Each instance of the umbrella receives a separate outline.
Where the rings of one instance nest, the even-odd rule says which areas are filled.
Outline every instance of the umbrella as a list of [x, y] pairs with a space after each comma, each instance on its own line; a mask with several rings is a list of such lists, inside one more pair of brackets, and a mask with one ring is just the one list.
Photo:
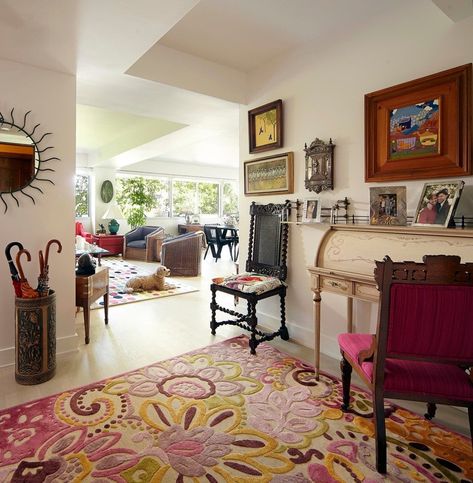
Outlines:
[[48, 241], [46, 246], [44, 258], [43, 253], [40, 249], [39, 253], [40, 269], [40, 274], [38, 278], [38, 285], [37, 290], [41, 296], [47, 296], [49, 293], [49, 251], [52, 244], [56, 244], [58, 248], [56, 253], [61, 253], [62, 249], [62, 246], [60, 241], [56, 239], [53, 239]]
[[28, 250], [22, 249], [18, 251], [16, 258], [16, 264], [17, 264], [20, 277], [20, 281], [21, 297], [24, 298], [35, 298], [39, 297], [38, 292], [30, 286], [27, 280], [24, 275], [23, 268], [22, 268], [20, 259], [22, 254], [27, 254], [27, 260], [31, 262], [31, 256]]
[[11, 249], [15, 246], [17, 246], [19, 250], [23, 250], [23, 245], [19, 242], [11, 242], [6, 246], [5, 250], [5, 254], [9, 267], [13, 284], [14, 289], [16, 297], [21, 297], [22, 293], [21, 292], [20, 282], [20, 278], [16, 267], [12, 259], [11, 253]]

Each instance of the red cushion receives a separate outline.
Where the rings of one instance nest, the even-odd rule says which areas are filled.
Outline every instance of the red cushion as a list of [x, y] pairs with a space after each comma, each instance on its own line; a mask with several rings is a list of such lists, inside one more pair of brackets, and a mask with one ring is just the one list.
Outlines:
[[[385, 376], [384, 387], [386, 391], [422, 394], [424, 396], [434, 396], [462, 400], [473, 400], [473, 385], [465, 371], [453, 365], [393, 359], [387, 359], [385, 365]], [[368, 334], [340, 334], [338, 340], [342, 352], [346, 353], [368, 378], [372, 382], [374, 366], [372, 362], [364, 361], [361, 366], [357, 364], [359, 351], [370, 348], [372, 336]]]

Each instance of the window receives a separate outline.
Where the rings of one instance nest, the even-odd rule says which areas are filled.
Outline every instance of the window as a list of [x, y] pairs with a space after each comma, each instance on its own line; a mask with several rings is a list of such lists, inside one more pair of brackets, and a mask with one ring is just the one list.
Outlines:
[[222, 211], [223, 215], [233, 215], [238, 214], [238, 186], [236, 182], [227, 181], [223, 183], [223, 194], [222, 196], [223, 200], [223, 204]]
[[80, 174], [75, 175], [75, 217], [85, 217], [89, 216], [89, 176]]
[[145, 216], [150, 217], [178, 217], [190, 214], [218, 217], [227, 214], [236, 214], [238, 210], [238, 185], [236, 181], [219, 181], [163, 177], [152, 177], [134, 176], [127, 174], [117, 174], [116, 182], [117, 194], [117, 200], [124, 213], [129, 212], [141, 204], [145, 205]]
[[186, 214], [193, 214], [214, 215], [218, 216], [219, 212], [219, 182], [207, 182], [180, 180], [175, 179], [173, 182], [173, 216], [180, 216]]

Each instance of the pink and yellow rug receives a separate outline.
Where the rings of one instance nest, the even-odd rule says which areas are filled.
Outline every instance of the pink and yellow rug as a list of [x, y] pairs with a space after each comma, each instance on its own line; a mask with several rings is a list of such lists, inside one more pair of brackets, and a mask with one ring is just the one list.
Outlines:
[[345, 414], [340, 410], [341, 384], [336, 378], [324, 374], [316, 383], [310, 366], [265, 344], [259, 345], [257, 357], [249, 354], [247, 337], [241, 336], [197, 351], [99, 382], [0, 412], [0, 481], [29, 482], [87, 481], [94, 482], [189, 482], [307, 483], [396, 481], [401, 482], [467, 482], [473, 477], [473, 458], [470, 440], [427, 421], [421, 417], [399, 407], [387, 406], [388, 450], [388, 475], [384, 478], [374, 470], [374, 440], [370, 398], [361, 390], [353, 390], [353, 412]]
[[[183, 283], [179, 279], [167, 277], [166, 279], [169, 284], [173, 285], [172, 289], [160, 291], [155, 290], [142, 292], [130, 293], [125, 293], [125, 285], [128, 280], [135, 276], [148, 275], [152, 273], [152, 269], [144, 269], [136, 266], [126, 260], [114, 257], [103, 257], [101, 261], [102, 264], [109, 267], [109, 306], [112, 306], [134, 302], [138, 302], [155, 298], [160, 298], [188, 293], [198, 291], [198, 289]], [[97, 302], [92, 305], [90, 309], [103, 308], [103, 299], [101, 298]]]

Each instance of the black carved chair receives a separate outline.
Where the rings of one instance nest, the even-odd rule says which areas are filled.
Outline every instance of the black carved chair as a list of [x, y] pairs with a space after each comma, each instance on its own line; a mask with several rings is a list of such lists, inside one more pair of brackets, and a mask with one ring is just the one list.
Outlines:
[[[211, 331], [214, 336], [218, 326], [225, 325], [235, 325], [251, 332], [249, 345], [252, 354], [256, 354], [256, 347], [262, 342], [279, 336], [284, 340], [289, 340], [289, 335], [286, 325], [285, 304], [287, 268], [286, 264], [288, 236], [288, 223], [281, 223], [288, 218], [291, 203], [287, 201], [283, 204], [257, 205], [254, 201], [250, 208], [250, 224], [248, 258], [246, 264], [246, 273], [231, 276], [226, 278], [220, 284], [212, 283], [210, 287], [212, 292], [211, 311]], [[259, 301], [276, 295], [280, 296], [281, 326], [276, 332], [268, 333], [260, 331], [257, 327], [258, 322], [256, 312], [256, 306]], [[216, 297], [217, 292], [223, 292], [247, 300], [247, 313], [243, 314], [217, 304]], [[232, 320], [216, 321], [216, 314], [218, 310], [234, 317]]]

